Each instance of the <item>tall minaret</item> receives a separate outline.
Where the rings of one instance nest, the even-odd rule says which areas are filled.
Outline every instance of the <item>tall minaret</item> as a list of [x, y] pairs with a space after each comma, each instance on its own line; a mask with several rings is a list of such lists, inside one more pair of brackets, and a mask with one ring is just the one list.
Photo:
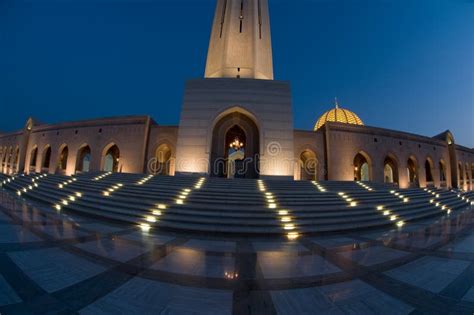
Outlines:
[[216, 10], [211, 34], [205, 74], [205, 78], [247, 78], [273, 80], [273, 68], [268, 0], [217, 0]]

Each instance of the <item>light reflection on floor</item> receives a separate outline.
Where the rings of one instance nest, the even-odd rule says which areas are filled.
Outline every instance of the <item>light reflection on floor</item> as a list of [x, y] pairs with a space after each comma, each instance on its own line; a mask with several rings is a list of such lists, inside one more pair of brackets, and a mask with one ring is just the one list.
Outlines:
[[2, 192], [0, 214], [0, 314], [30, 314], [72, 312], [100, 314], [119, 313], [135, 314], [152, 313], [201, 313], [206, 314], [251, 313], [283, 314], [316, 313], [407, 314], [416, 310], [423, 313], [474, 313], [474, 211], [467, 209], [463, 212], [417, 222], [398, 229], [370, 230], [341, 234], [303, 236], [293, 241], [286, 239], [212, 237], [156, 231], [142, 232], [137, 227], [109, 223], [71, 213], [58, 212], [39, 205], [28, 204]]

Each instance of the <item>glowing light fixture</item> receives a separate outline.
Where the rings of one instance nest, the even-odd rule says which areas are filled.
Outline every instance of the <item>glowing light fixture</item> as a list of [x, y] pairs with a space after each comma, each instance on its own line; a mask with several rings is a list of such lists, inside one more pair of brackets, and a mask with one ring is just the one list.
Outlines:
[[141, 223], [139, 227], [140, 227], [142, 231], [147, 232], [151, 229], [151, 226], [149, 224], [145, 223]]
[[288, 233], [287, 234], [287, 238], [290, 240], [294, 240], [298, 238], [299, 237], [299, 233], [297, 232], [290, 232]]
[[146, 219], [146, 221], [154, 223], [155, 221], [156, 223], [156, 218], [152, 216], [147, 216]]

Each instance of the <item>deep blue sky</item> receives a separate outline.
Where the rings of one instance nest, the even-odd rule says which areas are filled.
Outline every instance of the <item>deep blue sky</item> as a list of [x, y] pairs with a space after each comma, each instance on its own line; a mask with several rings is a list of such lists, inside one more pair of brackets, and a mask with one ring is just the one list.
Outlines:
[[[355, 111], [366, 124], [432, 136], [447, 129], [452, 130], [458, 143], [474, 148], [473, 118], [474, 114], [474, 2], [466, 0], [426, 1], [336, 1], [270, 0], [274, 57], [275, 79], [292, 81], [295, 128], [311, 130], [317, 117], [333, 105], [333, 97], [338, 96], [341, 105]], [[185, 79], [203, 77], [215, 0], [0, 0], [0, 130], [9, 131], [21, 128], [29, 115], [48, 123], [61, 121], [133, 114], [150, 114], [159, 124], [178, 125]]]

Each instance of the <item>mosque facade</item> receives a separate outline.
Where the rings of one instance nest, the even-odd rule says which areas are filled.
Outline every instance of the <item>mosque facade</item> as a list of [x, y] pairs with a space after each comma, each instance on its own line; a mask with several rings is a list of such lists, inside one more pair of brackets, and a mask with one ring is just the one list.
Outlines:
[[474, 190], [474, 149], [456, 144], [454, 136], [449, 130], [431, 137], [364, 125], [360, 117], [337, 103], [318, 119], [313, 130], [295, 130], [293, 124], [292, 94], [289, 82], [274, 80], [268, 0], [217, 0], [204, 78], [186, 82], [179, 126], [160, 126], [149, 116], [137, 116], [106, 118], [55, 124], [45, 124], [29, 118], [22, 130], [0, 134], [0, 171], [7, 174], [39, 172], [70, 175], [78, 173], [99, 171], [154, 174], [176, 176], [196, 175], [213, 177], [352, 181], [372, 181], [397, 185], [401, 188], [433, 186]]

